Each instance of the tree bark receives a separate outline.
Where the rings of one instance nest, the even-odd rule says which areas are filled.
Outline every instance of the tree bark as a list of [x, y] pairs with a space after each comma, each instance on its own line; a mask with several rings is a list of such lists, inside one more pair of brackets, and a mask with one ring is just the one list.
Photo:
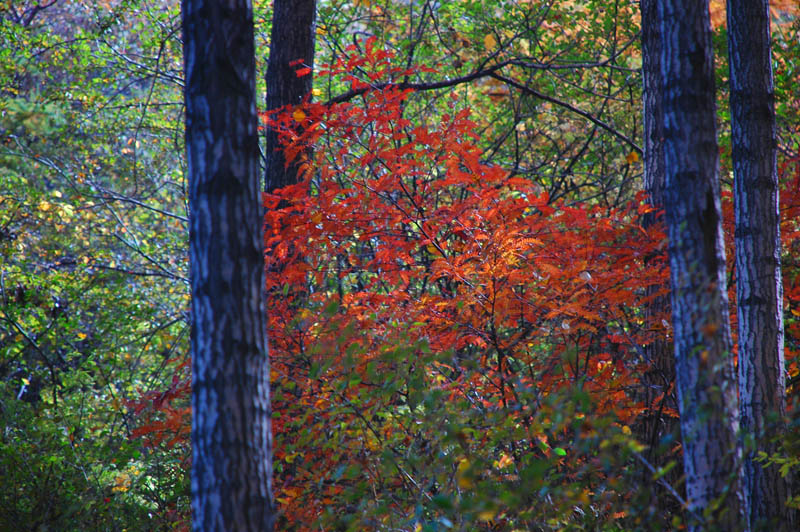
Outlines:
[[[298, 68], [305, 67], [313, 68], [315, 41], [316, 0], [274, 0], [271, 38], [271, 44], [266, 77], [266, 111], [272, 111], [287, 105], [297, 105], [311, 95], [313, 77], [311, 73], [298, 78], [297, 73]], [[287, 167], [285, 157], [280, 145], [277, 132], [272, 128], [266, 127], [266, 159], [265, 190], [269, 192], [296, 183], [299, 178], [299, 161], [295, 161]], [[294, 64], [299, 59], [302, 63]]]
[[662, 92], [664, 112], [665, 202], [668, 231], [672, 294], [671, 298], [678, 395], [688, 502], [693, 515], [706, 515], [711, 522], [704, 525], [690, 518], [690, 530], [700, 530], [712, 526], [725, 530], [744, 529], [745, 508], [740, 481], [742, 469], [741, 454], [737, 436], [739, 415], [728, 311], [718, 174], [718, 150], [716, 138], [714, 69], [708, 6], [708, 0], [660, 0], [659, 11], [662, 27]]
[[[644, 184], [650, 205], [658, 211], [644, 214], [642, 225], [646, 229], [654, 226], [664, 218], [660, 214], [665, 205], [664, 196], [665, 179], [664, 158], [664, 123], [661, 88], [661, 41], [657, 2], [653, 0], [640, 0], [642, 37], [643, 120]], [[675, 419], [663, 414], [664, 407], [678, 408], [673, 386], [675, 379], [675, 362], [672, 343], [665, 337], [661, 336], [645, 346], [645, 353], [649, 367], [643, 376], [644, 395], [648, 413], [639, 432], [644, 442], [648, 447], [649, 459], [654, 465], [663, 466], [669, 461], [669, 457], [659, 445], [663, 438], [678, 431], [678, 424]], [[656, 296], [645, 307], [645, 323], [660, 325], [661, 316], [669, 315], [669, 295], [654, 295], [661, 292], [668, 292], [664, 286], [647, 287], [647, 296]], [[668, 478], [671, 483], [678, 480], [679, 471], [673, 470]], [[672, 498], [659, 498], [659, 504], [668, 504]], [[657, 405], [655, 399], [661, 397]]]
[[192, 497], [193, 529], [199, 531], [271, 531], [273, 527], [273, 506], [271, 492], [271, 443], [269, 385], [269, 366], [265, 333], [264, 304], [263, 216], [260, 198], [258, 169], [259, 155], [255, 93], [255, 64], [252, 8], [249, 0], [182, 0], [185, 63], [186, 139], [189, 174], [191, 283], [192, 287], [191, 349], [192, 357]]
[[[661, 29], [658, 14], [657, 0], [640, 0], [642, 37], [642, 57], [644, 140], [644, 185], [652, 205], [660, 210], [664, 208], [665, 170], [664, 165], [664, 125], [661, 86]], [[654, 216], [649, 216], [646, 220], [650, 226], [655, 221]]]
[[[770, 22], [768, 0], [729, 0], [727, 9], [729, 53], [733, 167], [734, 171], [736, 267], [739, 354], [738, 358], [741, 425], [743, 437], [755, 439], [757, 450], [772, 453], [778, 449], [767, 439], [785, 426], [785, 381], [780, 246], [775, 112], [770, 43]], [[780, 474], [777, 466], [765, 467], [753, 460], [756, 450], [746, 443], [744, 493], [749, 505], [750, 525], [754, 530], [788, 524], [792, 516], [787, 510], [788, 482]]]

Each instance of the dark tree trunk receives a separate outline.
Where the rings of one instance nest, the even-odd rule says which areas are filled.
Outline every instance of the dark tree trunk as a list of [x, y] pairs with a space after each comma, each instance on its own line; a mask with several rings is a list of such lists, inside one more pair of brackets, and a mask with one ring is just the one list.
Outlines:
[[[688, 503], [693, 515], [706, 515], [721, 530], [739, 530], [744, 522], [745, 508], [740, 482], [742, 467], [737, 435], [739, 415], [728, 311], [718, 174], [718, 150], [716, 138], [714, 69], [708, 6], [708, 0], [660, 0], [659, 11], [662, 27], [662, 91], [664, 114], [665, 195], [666, 219], [668, 228], [672, 294], [671, 298], [677, 382]], [[702, 525], [692, 519], [690, 529], [701, 530]]]
[[[312, 91], [312, 74], [297, 77], [297, 70], [302, 67], [313, 68], [315, 45], [316, 0], [275, 0], [274, 4], [270, 51], [266, 79], [266, 110], [271, 111], [287, 105], [295, 105], [302, 102]], [[280, 148], [277, 132], [267, 127], [266, 136], [266, 161], [265, 190], [269, 192], [296, 183], [299, 177], [299, 160], [287, 166], [283, 152]], [[299, 60], [303, 60], [301, 64], [294, 64]]]
[[[758, 450], [771, 453], [777, 450], [765, 437], [774, 436], [783, 426], [785, 414], [785, 382], [779, 220], [775, 112], [770, 46], [770, 23], [768, 0], [728, 0], [728, 23], [733, 165], [734, 169], [736, 266], [739, 346], [739, 384], [742, 434], [755, 437]], [[785, 504], [788, 494], [788, 485], [776, 466], [766, 468], [753, 460], [756, 449], [748, 449], [745, 459], [744, 493], [749, 503], [751, 528], [760, 529], [781, 524], [788, 525], [791, 517]]]
[[[642, 22], [642, 52], [644, 145], [644, 185], [650, 204], [660, 212], [664, 209], [665, 170], [664, 165], [664, 122], [661, 89], [661, 54], [660, 27], [656, 0], [640, 0]], [[665, 339], [653, 342], [647, 346], [646, 352], [653, 369], [647, 376], [647, 384], [658, 391], [657, 395], [666, 390], [675, 379], [674, 356], [671, 343]], [[648, 315], [648, 323], [653, 317], [667, 313], [669, 309], [669, 296], [664, 296], [656, 299], [645, 309]], [[660, 219], [657, 211], [645, 214], [643, 222], [645, 228], [654, 226]], [[666, 427], [654, 427], [650, 435], [664, 434]], [[663, 287], [652, 287], [650, 293], [663, 291]]]
[[[644, 124], [644, 184], [652, 205], [659, 209], [664, 209], [665, 170], [664, 165], [664, 126], [661, 85], [661, 39], [657, 0], [640, 0], [642, 37], [642, 60]], [[646, 221], [651, 226], [654, 217], [650, 215]]]
[[[664, 168], [664, 124], [661, 87], [661, 41], [657, 2], [653, 0], [640, 0], [642, 34], [641, 38], [642, 56], [644, 146], [644, 185], [650, 204], [658, 211], [645, 214], [642, 224], [644, 228], [652, 227], [662, 220], [660, 213], [664, 208], [665, 173]], [[663, 336], [645, 346], [645, 353], [650, 367], [643, 376], [644, 395], [648, 413], [639, 431], [640, 436], [648, 447], [649, 459], [657, 466], [666, 465], [670, 458], [663, 449], [658, 444], [665, 436], [678, 432], [678, 424], [675, 419], [664, 414], [665, 406], [677, 410], [677, 401], [672, 387], [675, 377], [675, 361], [672, 343]], [[647, 296], [656, 296], [645, 308], [645, 322], [659, 325], [664, 316], [669, 316], [669, 295], [655, 295], [662, 292], [668, 292], [668, 286], [647, 287]], [[680, 473], [674, 469], [666, 479], [672, 483], [678, 480]], [[674, 501], [670, 498], [659, 498], [658, 504], [668, 504]]]
[[249, 0], [182, 0], [185, 63], [186, 139], [189, 173], [191, 282], [192, 286], [192, 499], [193, 529], [199, 531], [271, 531], [273, 527], [273, 507], [271, 495], [271, 444], [268, 359], [263, 311], [264, 268], [262, 227], [263, 223], [258, 171], [259, 154], [255, 94], [255, 65], [252, 9]]

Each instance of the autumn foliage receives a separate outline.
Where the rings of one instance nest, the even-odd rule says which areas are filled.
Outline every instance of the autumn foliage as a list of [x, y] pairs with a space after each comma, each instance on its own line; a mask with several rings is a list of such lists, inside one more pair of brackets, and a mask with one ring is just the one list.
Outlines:
[[[668, 405], [669, 382], [654, 394], [645, 394], [639, 377], [649, 366], [644, 345], [669, 335], [669, 316], [644, 317], [643, 307], [668, 280], [665, 235], [658, 226], [645, 230], [641, 220], [651, 209], [642, 197], [613, 209], [590, 201], [552, 200], [534, 182], [482, 161], [469, 111], [454, 94], [437, 124], [419, 125], [403, 117], [411, 93], [391, 84], [413, 71], [393, 66], [390, 53], [367, 41], [362, 54], [354, 47], [319, 74], [345, 81], [359, 96], [337, 104], [308, 103], [264, 117], [282, 133], [288, 160], [301, 163], [302, 181], [264, 196], [270, 356], [272, 365], [275, 489], [281, 530], [311, 530], [317, 522], [341, 530], [477, 528], [495, 530], [559, 528], [575, 521], [594, 526], [626, 519], [642, 524], [654, 502], [626, 488], [628, 479], [618, 466], [639, 459], [644, 448], [631, 433], [641, 415], [678, 416]], [[188, 395], [188, 375], [182, 367], [169, 391], [146, 398], [135, 407], [155, 420], [136, 431], [154, 443], [187, 444], [189, 411], [176, 407]], [[783, 241], [798, 254], [798, 162], [788, 161], [782, 171], [791, 177], [783, 194]], [[792, 314], [800, 317], [800, 268], [791, 258], [785, 268], [786, 300]], [[787, 359], [797, 358], [798, 321], [787, 320]], [[676, 459], [679, 444], [667, 438], [663, 452]]]

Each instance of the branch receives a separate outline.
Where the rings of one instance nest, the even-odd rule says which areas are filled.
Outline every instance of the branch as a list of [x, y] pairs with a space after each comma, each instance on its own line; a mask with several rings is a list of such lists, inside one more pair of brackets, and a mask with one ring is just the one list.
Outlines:
[[167, 211], [153, 206], [131, 197], [121, 195], [110, 190], [102, 189], [106, 196], [98, 195], [89, 196], [95, 199], [108, 202], [113, 201], [117, 201], [132, 204], [157, 213], [180, 221], [184, 223], [188, 223], [188, 218], [184, 216]]
[[630, 146], [635, 151], [641, 155], [643, 152], [642, 148], [631, 139], [608, 124], [586, 112], [568, 103], [542, 93], [505, 76], [493, 72], [487, 75], [493, 78], [506, 83], [524, 92], [569, 110], [583, 117], [612, 134]]
[[423, 83], [395, 82], [387, 82], [371, 85], [358, 89], [352, 90], [330, 99], [324, 104], [327, 106], [337, 103], [345, 102], [370, 91], [378, 90], [382, 90], [389, 87], [394, 87], [402, 90], [409, 89], [419, 91], [433, 90], [450, 87], [465, 83], [489, 76], [496, 71], [511, 63], [509, 61], [505, 61], [484, 69], [478, 70], [466, 75], [436, 82]]
[[[544, 94], [496, 72], [509, 64], [519, 64], [517, 60], [505, 61], [484, 69], [478, 70], [464, 76], [429, 83], [387, 82], [372, 85], [352, 90], [330, 99], [324, 105], [329, 106], [333, 104], [345, 102], [371, 91], [394, 87], [402, 90], [409, 89], [416, 91], [434, 90], [444, 88], [451, 87], [485, 77], [490, 77], [506, 83], [524, 92], [569, 110], [583, 117], [612, 134], [627, 144], [639, 154], [643, 153], [642, 148], [626, 135], [589, 113], [566, 102]], [[572, 67], [587, 67], [590, 65], [574, 65]], [[601, 62], [595, 66], [602, 66]], [[569, 68], [566, 64], [563, 68]]]
[[[682, 498], [672, 486], [661, 477], [658, 477], [657, 482], [663, 486], [681, 505], [690, 514], [700, 523], [704, 523], [706, 521], [694, 511], [689, 508], [687, 501]], [[633, 451], [633, 454], [651, 473], [656, 474], [656, 470], [640, 453]]]
[[23, 15], [24, 19], [21, 23], [24, 27], [28, 27], [39, 12], [43, 11], [57, 3], [58, 0], [52, 0], [48, 3], [42, 4], [38, 3], [34, 6], [26, 10]]

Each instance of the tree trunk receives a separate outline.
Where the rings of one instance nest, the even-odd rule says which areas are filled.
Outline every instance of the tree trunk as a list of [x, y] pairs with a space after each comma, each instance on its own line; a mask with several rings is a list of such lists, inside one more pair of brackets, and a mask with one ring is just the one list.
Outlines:
[[[271, 44], [266, 77], [266, 110], [271, 111], [287, 105], [296, 105], [311, 95], [313, 75], [309, 74], [298, 77], [296, 71], [301, 67], [309, 67], [313, 70], [315, 39], [316, 0], [274, 0], [273, 21], [271, 37]], [[266, 131], [266, 159], [265, 190], [269, 192], [296, 183], [299, 178], [299, 161], [295, 161], [287, 167], [285, 158], [275, 130], [268, 127]], [[302, 60], [302, 64], [294, 64], [297, 60]]]
[[[657, 0], [640, 0], [642, 37], [642, 60], [644, 123], [644, 184], [652, 205], [660, 210], [664, 208], [665, 171], [664, 166], [664, 125], [661, 88], [661, 30], [658, 14]], [[650, 226], [655, 221], [651, 215], [647, 221]]]
[[[662, 92], [664, 112], [665, 195], [666, 219], [668, 228], [672, 294], [671, 298], [677, 381], [688, 502], [692, 516], [709, 516], [707, 525], [727, 530], [739, 530], [744, 522], [745, 508], [740, 482], [742, 467], [738, 437], [738, 407], [735, 373], [733, 362], [725, 278], [725, 255], [722, 232], [718, 174], [718, 149], [716, 140], [714, 67], [707, 0], [663, 0], [658, 4], [662, 27]], [[702, 530], [704, 526], [691, 516], [689, 529]]]
[[[768, 0], [728, 0], [728, 24], [733, 166], [734, 170], [736, 267], [739, 346], [739, 381], [742, 434], [747, 438], [754, 437], [758, 450], [773, 454], [777, 447], [766, 439], [784, 427], [785, 410], [785, 376], [783, 346], [782, 286], [781, 281], [776, 133], [770, 45], [770, 23]], [[749, 444], [745, 458], [744, 494], [749, 504], [750, 527], [759, 530], [789, 522], [790, 517], [785, 504], [788, 494], [788, 485], [776, 466], [765, 468], [754, 460], [755, 450]]]
[[[644, 187], [648, 195], [648, 202], [658, 211], [645, 214], [642, 224], [644, 228], [653, 227], [664, 218], [658, 214], [664, 209], [665, 172], [664, 167], [664, 124], [661, 88], [661, 56], [660, 27], [656, 0], [640, 0], [642, 34], [641, 38], [642, 54], [643, 106]], [[665, 466], [670, 458], [666, 451], [659, 444], [665, 436], [678, 432], [678, 424], [675, 419], [664, 414], [664, 407], [678, 408], [673, 386], [675, 379], [675, 362], [672, 343], [663, 335], [645, 346], [645, 353], [649, 367], [643, 376], [642, 383], [645, 389], [645, 404], [648, 410], [639, 433], [648, 450], [648, 458], [655, 466]], [[645, 308], [645, 323], [659, 325], [663, 317], [669, 314], [669, 294], [656, 296]], [[653, 296], [659, 292], [668, 292], [664, 286], [647, 287], [647, 296]], [[672, 483], [676, 482], [681, 473], [674, 468], [666, 478]], [[658, 498], [658, 504], [663, 505], [673, 503], [673, 498]]]
[[186, 129], [189, 174], [191, 282], [192, 288], [192, 497], [193, 529], [199, 531], [272, 531], [273, 509], [271, 494], [271, 442], [268, 362], [263, 311], [264, 273], [262, 225], [263, 221], [258, 174], [259, 154], [255, 97], [255, 65], [252, 8], [249, 0], [184, 0], [182, 5], [184, 38]]
[[[660, 26], [658, 21], [656, 0], [640, 0], [642, 22], [642, 52], [644, 145], [644, 185], [650, 205], [659, 211], [664, 209], [664, 190], [665, 184], [663, 111], [661, 89], [661, 59]], [[646, 353], [653, 369], [646, 376], [646, 384], [659, 392], [650, 394], [655, 396], [665, 391], [675, 380], [674, 357], [671, 343], [664, 339], [659, 339], [646, 346]], [[655, 298], [645, 309], [649, 322], [653, 321], [653, 317], [667, 313], [669, 309], [669, 296]], [[644, 215], [643, 226], [647, 228], [653, 226], [661, 219], [656, 211]], [[666, 427], [653, 427], [654, 431], [648, 431], [650, 435], [664, 434]], [[648, 288], [649, 294], [663, 290], [663, 286]]]

